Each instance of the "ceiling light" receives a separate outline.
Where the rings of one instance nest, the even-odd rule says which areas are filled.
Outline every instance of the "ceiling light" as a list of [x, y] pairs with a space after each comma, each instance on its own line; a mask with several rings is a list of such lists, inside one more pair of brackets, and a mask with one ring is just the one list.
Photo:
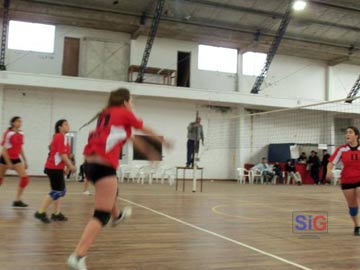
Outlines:
[[293, 5], [293, 9], [297, 11], [301, 11], [304, 10], [307, 4], [306, 1], [298, 0], [296, 1], [295, 1]]

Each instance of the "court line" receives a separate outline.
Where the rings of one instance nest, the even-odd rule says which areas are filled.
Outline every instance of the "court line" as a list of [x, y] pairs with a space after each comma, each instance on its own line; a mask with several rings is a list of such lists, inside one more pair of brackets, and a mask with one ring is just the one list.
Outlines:
[[307, 270], [312, 270], [312, 269], [296, 263], [270, 253], [257, 248], [238, 241], [222, 235], [206, 229], [200, 227], [177, 218], [171, 216], [159, 211], [153, 209], [138, 203], [128, 200], [124, 198], [118, 197], [119, 200], [126, 202], [154, 213], [158, 215], [162, 216], [179, 223], [200, 231], [235, 244], [256, 252], [282, 262], [296, 267], [300, 269]]
[[217, 214], [234, 218], [239, 218], [247, 220], [256, 221], [263, 221], [257, 218], [247, 217], [238, 215], [234, 215], [228, 214], [217, 209], [220, 208], [227, 207], [228, 205], [221, 204], [223, 205], [218, 205], [211, 208], [213, 209], [211, 209], [213, 213]]

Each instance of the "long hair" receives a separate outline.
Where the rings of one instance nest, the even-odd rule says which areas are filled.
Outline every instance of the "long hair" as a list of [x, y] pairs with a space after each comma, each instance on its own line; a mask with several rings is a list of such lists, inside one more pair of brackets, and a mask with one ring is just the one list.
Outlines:
[[120, 107], [125, 105], [125, 102], [129, 102], [130, 98], [130, 92], [128, 89], [124, 88], [120, 88], [111, 92], [108, 100], [107, 105], [104, 109], [99, 112], [92, 118], [82, 126], [81, 126], [79, 130], [87, 126], [97, 119], [99, 115], [107, 109], [111, 107], [117, 106]]
[[68, 122], [67, 121], [66, 119], [61, 119], [57, 121], [55, 125], [55, 134], [60, 132], [60, 128], [63, 124], [64, 122]]

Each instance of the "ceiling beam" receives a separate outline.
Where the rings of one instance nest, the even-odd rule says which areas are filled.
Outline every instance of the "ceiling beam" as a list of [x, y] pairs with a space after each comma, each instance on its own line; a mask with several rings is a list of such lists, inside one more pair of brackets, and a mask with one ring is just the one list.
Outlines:
[[[357, 96], [360, 90], [360, 74], [359, 76], [355, 82], [355, 83], [349, 93], [347, 97], [349, 99], [353, 98]], [[345, 102], [349, 103], [352, 103], [353, 100], [348, 100]]]
[[272, 62], [283, 39], [283, 37], [289, 24], [291, 20], [292, 14], [292, 6], [295, 0], [288, 0], [287, 8], [276, 35], [268, 52], [265, 64], [261, 71], [260, 75], [258, 75], [254, 84], [251, 90], [252, 95], [253, 94], [258, 94], [260, 90], [260, 88], [267, 74]]
[[[58, 17], [60, 21], [75, 21], [79, 20], [84, 22], [88, 20], [94, 25], [111, 24], [116, 24], [120, 23], [129, 25], [137, 28], [130, 33], [135, 32], [139, 26], [139, 20], [143, 14], [110, 9], [80, 6], [75, 4], [68, 4], [60, 3], [54, 4], [46, 0], [14, 0], [10, 9], [10, 17], [14, 17], [21, 18], [22, 14], [34, 14], [34, 18], [41, 17], [46, 17], [54, 19]], [[257, 33], [257, 29], [251, 29], [244, 27], [231, 25], [220, 22], [212, 21], [212, 23], [194, 19], [188, 20], [176, 18], [163, 15], [161, 21], [184, 25], [189, 25], [197, 27], [209, 27], [207, 28], [236, 32], [251, 36], [251, 39]], [[283, 39], [287, 41], [298, 42], [316, 46], [324, 46], [328, 49], [332, 48], [336, 49], [338, 54], [347, 54], [349, 44], [333, 43], [327, 41], [311, 39], [287, 34]], [[260, 43], [263, 43], [266, 39], [275, 37], [275, 33], [266, 32], [262, 32]], [[360, 51], [360, 46], [355, 46], [353, 51]], [[116, 27], [114, 25], [111, 29], [115, 31]], [[200, 0], [191, 0], [195, 2]], [[50, 8], [55, 6], [58, 8]], [[148, 16], [148, 18], [152, 18], [152, 16]], [[345, 52], [341, 53], [342, 49]], [[96, 28], [100, 28], [98, 25]]]
[[[254, 8], [244, 7], [236, 5], [222, 3], [205, 0], [171, 0], [174, 1], [178, 1], [185, 2], [191, 4], [206, 6], [214, 8], [224, 9], [233, 11], [237, 11], [247, 13], [269, 17], [277, 20], [281, 20], [284, 15], [284, 13], [273, 11], [268, 11]], [[322, 21], [309, 18], [297, 18], [293, 18], [298, 22], [306, 24], [315, 24], [324, 26], [329, 27], [334, 27], [336, 28], [360, 32], [360, 27], [341, 24], [326, 21]], [[319, 1], [311, 1], [317, 4], [323, 4], [323, 2]]]
[[339, 9], [354, 12], [360, 12], [360, 8], [352, 7], [339, 4], [330, 3], [328, 0], [309, 0], [309, 2], [310, 2], [317, 5], [322, 6], [326, 6], [324, 7]]
[[145, 32], [145, 27], [144, 25], [140, 25], [136, 31], [135, 31], [131, 34], [131, 38], [132, 40], [136, 40], [139, 36], [144, 34]]
[[328, 64], [327, 62], [328, 66], [334, 66], [350, 61], [350, 56], [340, 56], [342, 57], [338, 57], [333, 59], [329, 61], [328, 60]]

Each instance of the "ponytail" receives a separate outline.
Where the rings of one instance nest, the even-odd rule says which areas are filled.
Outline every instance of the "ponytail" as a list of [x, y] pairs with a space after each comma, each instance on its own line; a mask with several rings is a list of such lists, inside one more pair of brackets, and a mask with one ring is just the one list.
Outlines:
[[90, 120], [80, 127], [79, 131], [85, 127], [89, 125], [99, 117], [99, 115], [107, 109], [111, 107], [115, 107], [116, 106], [120, 107], [125, 105], [125, 102], [129, 102], [130, 98], [130, 92], [128, 89], [124, 88], [120, 88], [111, 92], [108, 100], [107, 105], [103, 110], [99, 112], [92, 118]]

